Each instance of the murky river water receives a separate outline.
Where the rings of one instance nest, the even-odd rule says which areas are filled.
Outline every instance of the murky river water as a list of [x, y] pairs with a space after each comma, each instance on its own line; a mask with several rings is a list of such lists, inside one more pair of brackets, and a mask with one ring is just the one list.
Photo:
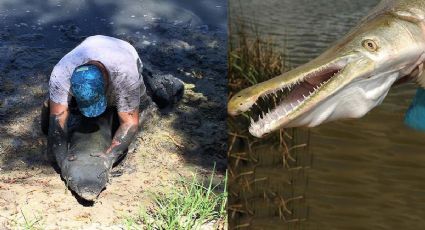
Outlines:
[[[305, 190], [306, 220], [301, 227], [307, 229], [425, 229], [425, 134], [408, 129], [403, 123], [403, 118], [415, 91], [415, 86], [411, 84], [392, 89], [382, 105], [378, 107], [361, 119], [349, 121], [341, 121], [325, 124], [310, 130], [310, 150], [313, 160], [307, 176], [308, 183]], [[240, 1], [232, 0], [230, 15], [233, 20], [239, 16], [247, 22], [254, 22], [264, 37], [271, 36], [282, 51], [286, 47], [286, 55], [291, 66], [295, 67], [317, 56], [358, 22], [379, 1], [361, 0], [319, 0], [315, 1], [301, 0], [264, 0], [260, 1], [248, 0]], [[275, 148], [263, 147], [263, 157], [267, 154], [273, 157]], [[265, 224], [258, 224], [259, 227], [270, 226]], [[281, 228], [286, 225], [279, 222]]]

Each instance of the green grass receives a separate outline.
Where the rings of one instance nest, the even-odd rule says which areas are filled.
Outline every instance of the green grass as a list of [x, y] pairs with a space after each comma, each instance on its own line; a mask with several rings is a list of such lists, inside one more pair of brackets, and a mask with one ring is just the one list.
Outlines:
[[[155, 206], [148, 208], [142, 207], [136, 217], [127, 217], [125, 221], [125, 225], [127, 229], [171, 229], [176, 230], [185, 229], [200, 229], [203, 225], [214, 222], [226, 223], [227, 219], [227, 214], [226, 210], [227, 204], [227, 190], [226, 186], [227, 180], [227, 174], [222, 182], [217, 185], [213, 185], [214, 171], [206, 185], [198, 180], [196, 175], [189, 181], [181, 181], [180, 185], [170, 192], [166, 194], [155, 197]], [[217, 191], [220, 186], [223, 187], [221, 191]]]
[[259, 33], [255, 25], [248, 25], [239, 20], [237, 20], [231, 28], [231, 35], [232, 33], [228, 54], [228, 67], [229, 65], [228, 73], [229, 85], [230, 91], [236, 91], [269, 79], [279, 75], [286, 70], [285, 59], [281, 52], [279, 52], [271, 39], [262, 38]]
[[44, 229], [43, 224], [43, 218], [39, 215], [34, 214], [31, 216], [27, 214], [27, 215], [21, 210], [19, 214], [14, 219], [10, 219], [10, 222], [12, 229], [27, 230], [39, 230]]

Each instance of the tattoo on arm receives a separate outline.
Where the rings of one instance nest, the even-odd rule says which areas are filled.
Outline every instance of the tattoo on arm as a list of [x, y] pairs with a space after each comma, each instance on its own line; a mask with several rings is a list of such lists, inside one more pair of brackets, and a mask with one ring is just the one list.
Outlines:
[[132, 123], [128, 124], [124, 123], [118, 129], [115, 134], [110, 147], [107, 151], [107, 154], [120, 154], [125, 151], [133, 140], [138, 130], [138, 126]]

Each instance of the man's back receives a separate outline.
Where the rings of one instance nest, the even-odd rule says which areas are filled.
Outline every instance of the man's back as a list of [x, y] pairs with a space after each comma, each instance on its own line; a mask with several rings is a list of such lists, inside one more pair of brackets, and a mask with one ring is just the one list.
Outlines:
[[109, 105], [117, 106], [118, 110], [123, 112], [131, 110], [138, 106], [140, 95], [145, 94], [145, 87], [141, 75], [142, 64], [135, 48], [128, 43], [122, 40], [102, 35], [95, 35], [87, 38], [80, 44], [63, 57], [53, 69], [50, 80], [50, 99], [57, 103], [67, 105], [72, 95], [70, 88], [70, 78], [75, 68], [84, 64], [90, 61], [98, 61], [102, 63], [107, 70], [109, 75], [108, 102]]

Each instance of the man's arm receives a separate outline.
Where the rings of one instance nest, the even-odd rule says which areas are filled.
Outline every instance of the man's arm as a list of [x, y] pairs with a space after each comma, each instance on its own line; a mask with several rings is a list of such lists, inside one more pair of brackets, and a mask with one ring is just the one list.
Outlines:
[[120, 154], [127, 149], [130, 144], [133, 140], [138, 130], [139, 116], [138, 109], [128, 112], [117, 112], [120, 120], [120, 125], [118, 129], [115, 134], [110, 147], [106, 151], [106, 156], [113, 156], [116, 154]]
[[49, 102], [50, 104], [49, 128], [48, 133], [48, 153], [50, 157], [55, 158], [59, 165], [67, 154], [68, 148], [68, 144], [67, 121], [69, 114], [68, 107], [54, 102], [50, 100]]

